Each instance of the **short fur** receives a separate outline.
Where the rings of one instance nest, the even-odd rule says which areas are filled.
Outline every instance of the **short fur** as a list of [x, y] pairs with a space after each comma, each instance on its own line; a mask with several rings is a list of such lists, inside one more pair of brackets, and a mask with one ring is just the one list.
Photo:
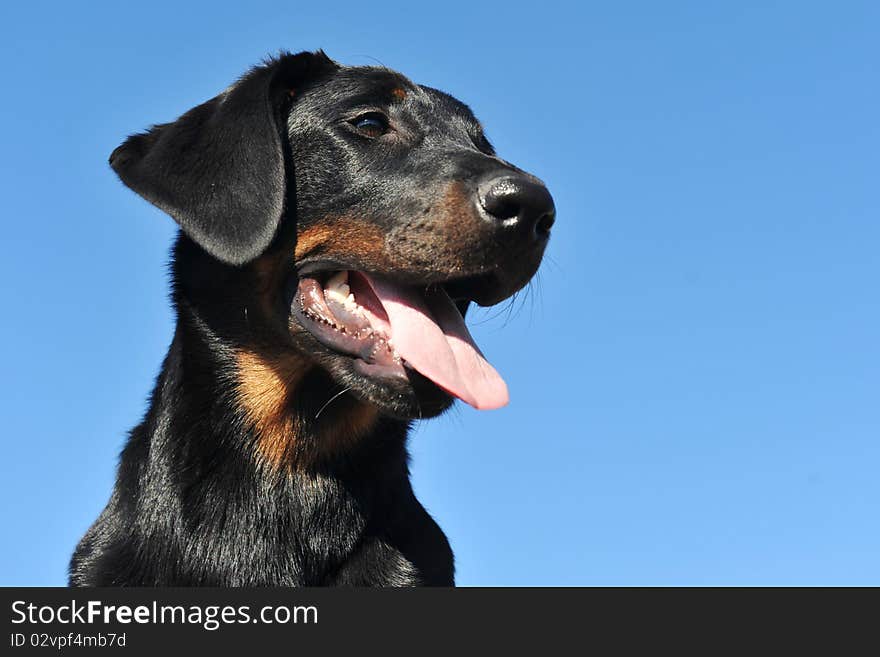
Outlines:
[[[453, 585], [453, 556], [443, 532], [416, 499], [410, 486], [406, 442], [410, 420], [439, 414], [451, 404], [449, 396], [414, 371], [406, 385], [365, 378], [352, 369], [350, 358], [327, 349], [291, 317], [291, 295], [302, 272], [323, 265], [383, 273], [418, 285], [446, 284], [466, 290], [456, 298], [490, 304], [510, 295], [533, 275], [544, 247], [507, 231], [503, 235], [475, 200], [480, 181], [503, 174], [538, 181], [496, 157], [473, 114], [457, 100], [386, 69], [342, 67], [320, 53], [284, 54], [256, 67], [223, 93], [170, 122], [131, 137], [111, 154], [110, 165], [127, 186], [171, 215], [182, 228], [172, 254], [173, 292], [177, 326], [143, 421], [131, 432], [120, 459], [117, 482], [107, 506], [79, 543], [69, 568], [72, 586], [158, 585]], [[364, 134], [354, 120], [366, 111], [387, 114], [394, 130], [379, 136]]]

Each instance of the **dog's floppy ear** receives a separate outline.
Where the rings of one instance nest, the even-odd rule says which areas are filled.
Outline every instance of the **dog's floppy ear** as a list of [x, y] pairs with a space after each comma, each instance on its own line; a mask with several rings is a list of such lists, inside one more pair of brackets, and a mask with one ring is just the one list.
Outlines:
[[339, 67], [321, 52], [282, 55], [252, 70], [226, 91], [189, 111], [174, 122], [155, 126], [147, 132], [131, 136], [110, 155], [110, 165], [128, 187], [173, 217], [187, 235], [213, 256], [229, 264], [240, 265], [260, 255], [272, 240], [284, 208], [286, 181], [283, 141], [286, 137], [286, 115], [292, 98], [300, 88]]

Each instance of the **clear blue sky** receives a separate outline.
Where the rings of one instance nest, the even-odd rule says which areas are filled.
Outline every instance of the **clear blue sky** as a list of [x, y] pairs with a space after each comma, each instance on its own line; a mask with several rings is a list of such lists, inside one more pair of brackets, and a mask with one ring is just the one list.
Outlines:
[[512, 402], [505, 410], [480, 413], [464, 407], [419, 427], [411, 439], [416, 493], [445, 529], [456, 551], [459, 584], [880, 584], [880, 197], [880, 39], [880, 6], [872, 2], [677, 2], [487, 3], [290, 2], [6, 3], [0, 11], [3, 230], [0, 419], [2, 423], [0, 584], [62, 585], [71, 549], [108, 499], [124, 434], [138, 421], [173, 331], [165, 269], [174, 223], [123, 187], [105, 164], [108, 154], [129, 133], [171, 118], [215, 94], [269, 52], [321, 47], [344, 64], [382, 63], [466, 100], [503, 156], [544, 178], [555, 197], [559, 215], [538, 287], [510, 315], [484, 312], [473, 333], [510, 386]]

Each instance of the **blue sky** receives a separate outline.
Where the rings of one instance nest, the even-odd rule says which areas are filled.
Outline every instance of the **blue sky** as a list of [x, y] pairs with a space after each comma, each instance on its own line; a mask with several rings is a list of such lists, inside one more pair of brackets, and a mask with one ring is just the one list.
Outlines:
[[122, 187], [106, 165], [107, 155], [127, 134], [172, 118], [216, 93], [270, 52], [321, 47], [344, 64], [382, 63], [466, 100], [480, 118], [501, 155], [544, 178], [556, 198], [558, 218], [538, 286], [510, 312], [476, 314], [472, 332], [511, 388], [509, 408], [481, 413], [464, 407], [418, 427], [411, 439], [414, 486], [452, 541], [462, 585], [880, 584], [880, 479], [880, 307], [880, 186], [879, 5], [867, 2], [831, 2], [397, 3], [32, 3], [6, 3], [0, 11], [3, 230], [0, 413], [2, 419], [0, 584], [62, 585], [71, 549], [108, 499], [124, 434], [138, 421], [173, 330], [165, 270], [174, 222]]

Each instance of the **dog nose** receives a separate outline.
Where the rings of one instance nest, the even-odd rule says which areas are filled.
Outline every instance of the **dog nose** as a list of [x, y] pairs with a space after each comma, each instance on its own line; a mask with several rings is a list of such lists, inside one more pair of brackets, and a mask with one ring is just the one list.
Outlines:
[[546, 240], [549, 236], [551, 228], [555, 220], [555, 206], [552, 198], [545, 185], [521, 175], [506, 175], [488, 179], [478, 186], [478, 197], [480, 205], [490, 218], [499, 222], [506, 227], [514, 227], [531, 239], [538, 241]]

